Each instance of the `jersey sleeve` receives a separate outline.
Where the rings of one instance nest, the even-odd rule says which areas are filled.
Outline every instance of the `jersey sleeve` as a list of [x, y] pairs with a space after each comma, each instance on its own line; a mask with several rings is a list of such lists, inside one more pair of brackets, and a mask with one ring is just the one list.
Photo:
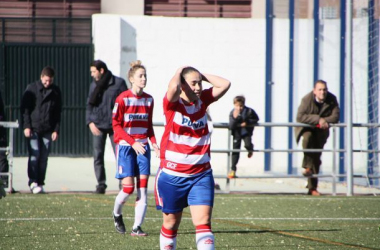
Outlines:
[[123, 128], [124, 120], [124, 112], [126, 108], [125, 104], [121, 95], [116, 100], [113, 110], [112, 115], [112, 125], [115, 135], [114, 137], [120, 139], [124, 140], [129, 144], [132, 146], [135, 142], [135, 141], [130, 135], [125, 132]]
[[210, 88], [202, 91], [201, 98], [202, 102], [205, 104], [206, 108], [212, 103], [215, 102], [215, 99], [213, 95], [212, 96], [212, 91], [213, 87]]

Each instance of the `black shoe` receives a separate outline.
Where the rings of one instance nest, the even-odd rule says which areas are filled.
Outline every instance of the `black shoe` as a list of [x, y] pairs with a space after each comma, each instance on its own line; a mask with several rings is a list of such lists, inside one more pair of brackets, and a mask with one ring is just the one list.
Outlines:
[[117, 231], [118, 232], [122, 234], [125, 234], [126, 232], [125, 226], [123, 220], [122, 215], [118, 216], [113, 215], [114, 220], [115, 228]]
[[106, 188], [102, 186], [98, 187], [97, 187], [94, 193], [97, 194], [105, 194]]
[[131, 234], [129, 235], [134, 236], [148, 236], [148, 234], [143, 231], [140, 226], [137, 227], [132, 229]]

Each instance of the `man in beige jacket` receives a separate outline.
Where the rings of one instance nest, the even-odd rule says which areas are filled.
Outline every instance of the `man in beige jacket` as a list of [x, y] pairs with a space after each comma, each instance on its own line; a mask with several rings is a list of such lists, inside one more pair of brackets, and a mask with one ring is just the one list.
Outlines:
[[[303, 127], [296, 127], [295, 130], [296, 141], [299, 142], [301, 135], [303, 138], [302, 143], [303, 149], [323, 149], [329, 135], [329, 131], [330, 123], [337, 123], [339, 120], [339, 115], [340, 111], [336, 96], [327, 91], [327, 83], [322, 80], [317, 80], [314, 85], [314, 89], [303, 98], [297, 112], [297, 122], [303, 123], [316, 126], [311, 128]], [[322, 153], [320, 152], [304, 152], [304, 156], [302, 166], [304, 168], [303, 175], [306, 176], [311, 176], [319, 173], [321, 162], [320, 158]], [[318, 178], [314, 177], [308, 179], [308, 183], [307, 188], [309, 189], [308, 194], [319, 196], [320, 194], [317, 190], [318, 182]]]

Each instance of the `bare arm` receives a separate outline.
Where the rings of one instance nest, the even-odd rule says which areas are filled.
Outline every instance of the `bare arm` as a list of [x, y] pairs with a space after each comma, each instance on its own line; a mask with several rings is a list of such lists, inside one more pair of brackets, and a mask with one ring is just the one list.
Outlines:
[[167, 95], [169, 102], [174, 102], [178, 101], [179, 98], [181, 93], [181, 74], [184, 67], [182, 67], [178, 69], [175, 74], [170, 81], [168, 86]]
[[213, 84], [213, 91], [212, 93], [215, 99], [217, 100], [223, 96], [228, 90], [229, 89], [231, 84], [228, 80], [218, 76], [207, 74], [202, 74], [202, 80], [209, 82], [212, 86]]

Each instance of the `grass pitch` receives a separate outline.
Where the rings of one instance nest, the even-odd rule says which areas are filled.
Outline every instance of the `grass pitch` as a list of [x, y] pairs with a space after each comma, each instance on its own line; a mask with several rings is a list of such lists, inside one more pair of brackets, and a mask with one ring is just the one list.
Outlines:
[[[380, 249], [380, 198], [367, 196], [343, 197], [322, 196], [314, 197], [299, 195], [218, 194], [216, 194], [212, 225], [216, 241], [216, 249], [355, 249]], [[21, 194], [12, 194], [0, 200], [0, 249], [94, 249], [159, 249], [159, 234], [162, 221], [161, 212], [155, 210], [153, 195], [149, 195], [149, 205], [143, 229], [149, 233], [149, 237], [133, 237], [128, 234], [122, 235], [116, 232], [113, 225], [112, 212], [115, 195], [73, 194], [49, 194], [43, 195]], [[186, 208], [177, 238], [177, 249], [196, 249], [194, 229], [188, 209]], [[132, 196], [124, 207], [123, 216], [127, 228], [131, 228], [133, 221], [135, 196]]]

